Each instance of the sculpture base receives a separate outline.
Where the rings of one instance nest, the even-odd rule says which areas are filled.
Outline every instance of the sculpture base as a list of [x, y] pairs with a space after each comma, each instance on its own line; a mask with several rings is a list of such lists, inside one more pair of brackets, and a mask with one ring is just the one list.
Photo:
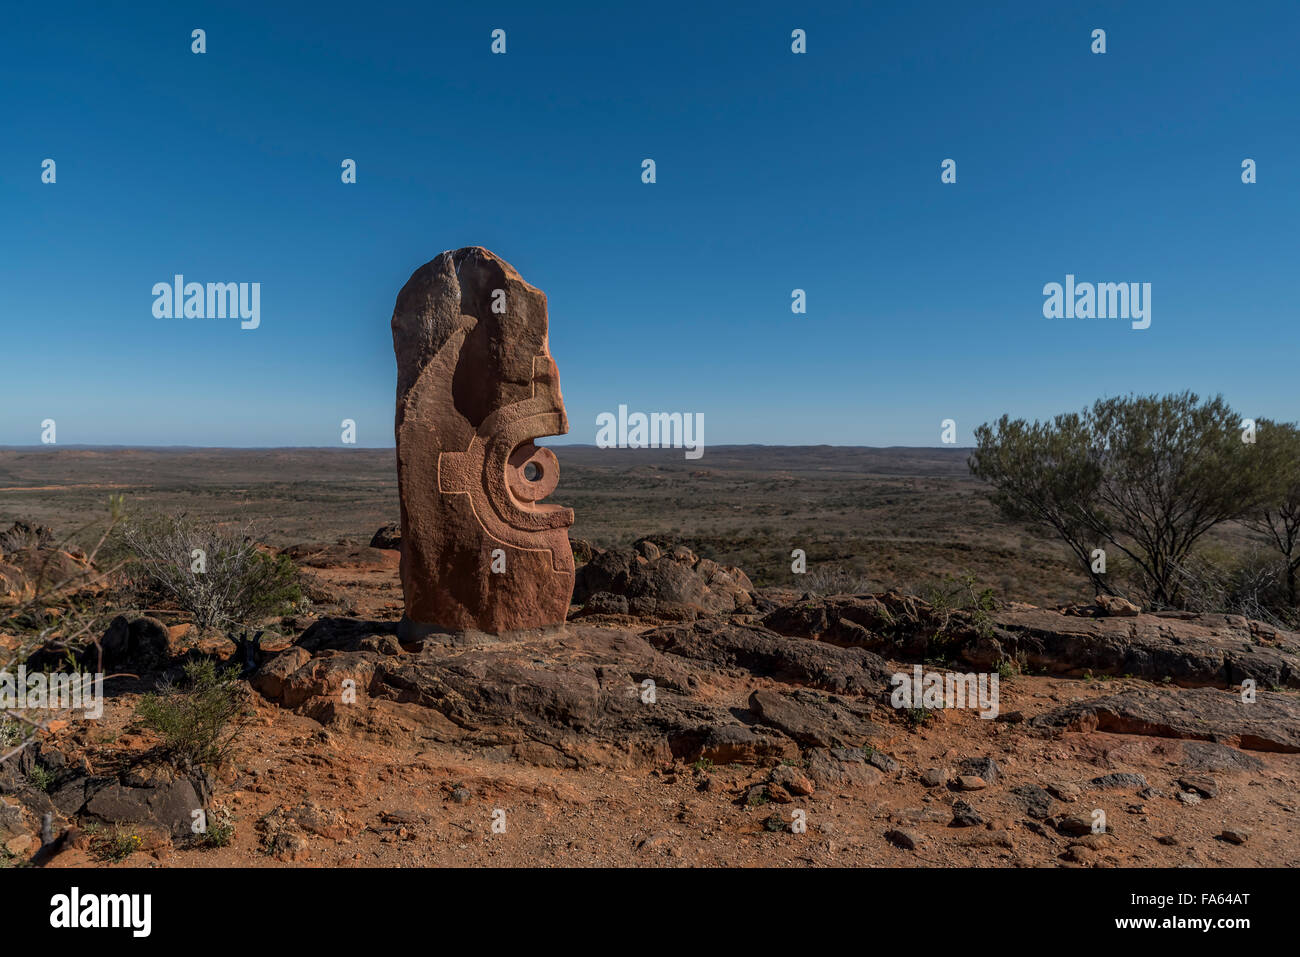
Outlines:
[[400, 644], [414, 644], [432, 636], [479, 636], [489, 639], [497, 639], [512, 636], [548, 636], [565, 633], [567, 623], [527, 628], [498, 634], [473, 629], [457, 630], [441, 626], [421, 623], [413, 621], [404, 614], [397, 627], [397, 637]]

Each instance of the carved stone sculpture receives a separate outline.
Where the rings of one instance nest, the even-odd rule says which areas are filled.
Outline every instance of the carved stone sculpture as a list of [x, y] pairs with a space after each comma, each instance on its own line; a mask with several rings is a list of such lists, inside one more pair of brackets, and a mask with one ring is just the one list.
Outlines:
[[495, 633], [564, 623], [574, 585], [574, 562], [567, 531], [574, 521], [573, 510], [541, 502], [559, 482], [556, 454], [534, 444], [534, 439], [569, 431], [556, 365], [549, 352], [546, 297], [503, 260], [482, 247], [469, 247], [443, 253], [417, 270], [398, 294], [392, 321], [398, 375], [395, 429], [401, 514], [401, 576], [406, 609], [399, 634], [407, 639], [435, 631], [478, 630]]

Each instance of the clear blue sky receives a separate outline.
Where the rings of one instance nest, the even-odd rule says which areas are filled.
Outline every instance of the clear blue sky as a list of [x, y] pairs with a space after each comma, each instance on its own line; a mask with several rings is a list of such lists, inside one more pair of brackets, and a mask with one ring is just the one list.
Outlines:
[[[1300, 3], [1025, 2], [1021, 3], [732, 3], [573, 4], [120, 4], [8, 5], [0, 38], [0, 444], [37, 444], [41, 419], [56, 419], [60, 444], [338, 445], [341, 419], [357, 420], [359, 445], [391, 445], [395, 375], [389, 324], [395, 294], [414, 269], [445, 249], [475, 244], [495, 250], [549, 296], [552, 340], [576, 442], [594, 442], [596, 414], [617, 409], [704, 413], [706, 443], [938, 445], [940, 419], [956, 418], [962, 445], [975, 425], [1004, 413], [1036, 417], [1079, 407], [1104, 394], [1183, 390], [1223, 394], [1245, 415], [1299, 419]], [[243, 332], [234, 321], [154, 319], [150, 287], [180, 271], [190, 280], [261, 282], [261, 329]], [[1069, 273], [1082, 280], [1152, 282], [1152, 328], [1135, 332], [1123, 321], [1043, 319], [1043, 285]], [[808, 315], [790, 314], [793, 288], [807, 289]], [[507, 30], [507, 55], [490, 54], [491, 30]], [[808, 54], [791, 54], [791, 29], [807, 30]], [[340, 183], [342, 159], [358, 161], [358, 184]], [[958, 161], [957, 185], [939, 183], [944, 158]], [[1259, 183], [1241, 184], [1241, 160], [1256, 159]], [[207, 54], [190, 53], [193, 28], [207, 30]], [[1092, 55], [1090, 32], [1106, 29], [1108, 53]], [[40, 183], [44, 158], [57, 160], [57, 184]], [[656, 159], [658, 183], [641, 183], [643, 158]]]

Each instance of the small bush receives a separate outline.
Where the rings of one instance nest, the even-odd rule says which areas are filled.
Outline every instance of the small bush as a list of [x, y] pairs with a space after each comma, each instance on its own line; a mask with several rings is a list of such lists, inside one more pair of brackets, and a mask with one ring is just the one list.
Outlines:
[[1287, 589], [1288, 564], [1285, 559], [1258, 548], [1242, 553], [1232, 553], [1223, 549], [1206, 547], [1177, 567], [1177, 574], [1185, 599], [1184, 606], [1194, 612], [1234, 614], [1280, 626], [1287, 626], [1294, 618], [1294, 610], [1290, 604]]
[[54, 774], [38, 763], [34, 763], [26, 775], [29, 782], [35, 789], [44, 792], [48, 792], [53, 783], [55, 778]]
[[798, 587], [807, 593], [817, 596], [823, 596], [845, 594], [863, 594], [871, 591], [869, 579], [855, 570], [838, 566], [819, 566], [809, 570], [798, 578]]
[[165, 682], [157, 693], [144, 696], [137, 706], [137, 714], [143, 726], [162, 734], [163, 748], [178, 767], [219, 767], [228, 755], [243, 725], [238, 682], [235, 669], [219, 670], [213, 661], [206, 659], [185, 664], [183, 686]]
[[259, 550], [246, 529], [234, 530], [199, 525], [180, 515], [122, 527], [119, 545], [130, 559], [130, 573], [137, 592], [146, 605], [170, 601], [189, 615], [200, 632], [215, 628], [230, 628], [256, 624], [264, 618], [285, 613], [303, 599], [296, 567], [287, 556], [271, 556]]
[[922, 707], [914, 707], [903, 712], [904, 717], [911, 729], [917, 730], [931, 722], [934, 717], [933, 711]]
[[34, 547], [46, 548], [54, 545], [54, 535], [51, 529], [45, 526], [17, 520], [8, 530], [0, 533], [0, 554], [19, 551]]
[[120, 826], [115, 826], [106, 834], [98, 833], [92, 836], [90, 847], [90, 855], [103, 862], [121, 862], [143, 847], [143, 841], [140, 836]]
[[991, 638], [994, 633], [994, 621], [992, 615], [999, 605], [992, 588], [979, 588], [973, 575], [966, 574], [959, 576], [948, 576], [941, 584], [928, 588], [924, 593], [925, 600], [929, 603], [937, 624], [932, 647], [941, 652], [946, 648], [951, 638], [949, 631], [955, 619], [961, 624], [968, 623], [982, 638]]
[[214, 849], [229, 846], [232, 842], [235, 835], [235, 826], [227, 808], [221, 808], [209, 816], [206, 831], [195, 836], [193, 841], [194, 846], [205, 849]]

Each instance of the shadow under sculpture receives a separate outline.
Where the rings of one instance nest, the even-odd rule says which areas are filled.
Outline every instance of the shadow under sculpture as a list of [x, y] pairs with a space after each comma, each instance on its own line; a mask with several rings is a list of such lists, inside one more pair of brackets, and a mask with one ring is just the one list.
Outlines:
[[574, 520], [573, 510], [541, 502], [558, 484], [558, 463], [553, 451], [534, 445], [534, 439], [569, 432], [556, 365], [549, 351], [546, 295], [523, 280], [513, 267], [483, 247], [471, 247], [445, 252], [418, 269], [399, 292], [391, 322], [398, 374], [395, 430], [401, 515], [401, 577], [406, 610], [398, 632], [403, 641], [437, 631], [476, 630], [493, 633], [564, 624], [574, 586], [575, 566], [567, 532]]

